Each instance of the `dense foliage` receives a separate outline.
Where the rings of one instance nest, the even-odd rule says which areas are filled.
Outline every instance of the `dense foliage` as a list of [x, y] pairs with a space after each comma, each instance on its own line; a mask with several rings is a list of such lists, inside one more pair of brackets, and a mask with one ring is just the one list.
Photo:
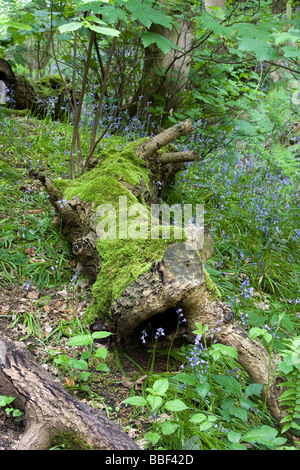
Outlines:
[[[33, 81], [56, 73], [70, 91], [66, 104], [70, 111], [65, 121], [52, 120], [50, 103], [46, 120], [14, 115], [3, 107], [0, 120], [0, 196], [1, 200], [0, 281], [3, 286], [21, 284], [26, 297], [31, 285], [43, 289], [67, 287], [70, 297], [74, 296], [79, 279], [69, 247], [51, 223], [54, 214], [43, 191], [34, 189], [27, 177], [28, 169], [41, 169], [56, 177], [75, 177], [86, 169], [86, 161], [107, 145], [125, 143], [151, 134], [158, 128], [190, 116], [195, 126], [193, 134], [177, 143], [178, 149], [198, 150], [201, 160], [185, 167], [171, 187], [163, 187], [163, 199], [170, 203], [205, 204], [205, 222], [213, 233], [215, 252], [205, 268], [234, 312], [236, 320], [255, 338], [260, 338], [271, 355], [275, 351], [283, 356], [277, 372], [285, 376], [288, 389], [282, 397], [282, 403], [289, 407], [284, 429], [299, 435], [300, 280], [299, 257], [299, 158], [300, 153], [299, 92], [299, 60], [300, 14], [298, 2], [228, 1], [227, 8], [206, 11], [202, 1], [81, 0], [64, 2], [2, 0], [0, 19], [0, 54], [11, 64], [14, 71]], [[260, 398], [261, 384], [255, 384], [238, 365], [236, 351], [217, 344], [203, 342], [205, 325], [195, 325], [196, 343], [161, 352], [156, 349], [157, 340], [162, 331], [154, 332], [152, 355], [147, 369], [139, 368], [141, 376], [148, 375], [138, 396], [133, 386], [125, 403], [134, 407], [136, 418], [147, 411], [149, 417], [144, 434], [146, 448], [163, 449], [280, 449], [290, 447]], [[71, 388], [83, 391], [96, 402], [90, 366], [98, 361], [96, 370], [109, 376], [109, 363], [115, 360], [104, 348], [94, 349], [93, 342], [97, 337], [86, 330], [79, 315], [58, 323], [48, 336], [40, 332], [39, 315], [26, 311], [20, 314], [11, 312], [7, 315], [12, 325], [24, 324], [28, 333], [36, 336], [61, 374], [71, 377]], [[145, 79], [144, 58], [150, 47], [150, 53], [167, 55], [175, 51], [190, 58], [188, 77], [181, 91], [177, 108], [168, 109], [167, 100], [173, 88], [151, 94], [152, 101], [143, 106], [140, 83]], [[193, 27], [193, 40], [183, 50], [164, 34], [182, 24], [187, 19]], [[155, 373], [155, 359], [165, 354], [167, 366], [166, 373]], [[58, 350], [57, 345], [66, 332], [72, 352]], [[167, 69], [157, 67], [157, 76], [166, 83]], [[282, 9], [273, 6], [282, 2]]]

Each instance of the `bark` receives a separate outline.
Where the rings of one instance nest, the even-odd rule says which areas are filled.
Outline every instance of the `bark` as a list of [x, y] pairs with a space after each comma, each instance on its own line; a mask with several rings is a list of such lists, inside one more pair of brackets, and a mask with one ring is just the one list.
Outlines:
[[132, 111], [134, 114], [138, 112], [143, 114], [150, 104], [152, 108], [158, 107], [163, 109], [162, 122], [164, 122], [168, 116], [179, 110], [182, 102], [189, 75], [191, 58], [188, 52], [191, 47], [194, 40], [194, 33], [193, 26], [189, 18], [190, 13], [187, 6], [186, 18], [182, 20], [178, 20], [179, 26], [169, 29], [160, 25], [153, 24], [148, 31], [161, 35], [175, 44], [178, 49], [172, 48], [168, 53], [164, 54], [157, 46], [152, 44], [145, 49], [145, 54], [143, 71], [139, 89], [138, 90], [134, 102], [139, 102], [138, 111], [135, 107]]
[[52, 439], [60, 435], [70, 439], [78, 449], [97, 450], [138, 450], [139, 448], [129, 436], [121, 432], [120, 428], [106, 417], [103, 412], [77, 400], [71, 395], [46, 371], [36, 362], [34, 357], [22, 343], [10, 341], [0, 334], [0, 395], [15, 396], [14, 405], [25, 412], [25, 431], [16, 446], [16, 450], [46, 450], [50, 448]]

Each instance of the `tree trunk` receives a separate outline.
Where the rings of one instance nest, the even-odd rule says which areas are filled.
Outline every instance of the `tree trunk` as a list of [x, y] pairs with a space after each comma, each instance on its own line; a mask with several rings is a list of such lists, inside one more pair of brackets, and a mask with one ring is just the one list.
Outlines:
[[[194, 40], [194, 36], [193, 25], [186, 14], [187, 18], [180, 21], [178, 27], [173, 27], [171, 30], [163, 26], [154, 24], [150, 27], [149, 31], [153, 33], [158, 34], [171, 41], [178, 47], [178, 51], [173, 47], [169, 52], [165, 54], [155, 45], [151, 45], [145, 48], [144, 67], [139, 89], [136, 94], [135, 102], [139, 102], [139, 108], [138, 113], [143, 115], [145, 109], [149, 116], [148, 107], [162, 109], [160, 116], [164, 123], [167, 117], [178, 111], [184, 98], [184, 94], [188, 80], [191, 60], [190, 56], [188, 52], [191, 47]], [[136, 108], [132, 111], [136, 112]]]
[[16, 446], [16, 450], [46, 450], [50, 448], [53, 439], [60, 436], [62, 440], [67, 440], [72, 443], [72, 449], [91, 450], [138, 450], [139, 448], [129, 436], [121, 432], [120, 428], [106, 417], [103, 412], [73, 398], [50, 374], [37, 364], [33, 356], [26, 348], [23, 343], [13, 342], [0, 335], [0, 394], [15, 397], [14, 405], [25, 412], [25, 431]]
[[[221, 300], [219, 292], [208, 276], [203, 265], [213, 254], [213, 240], [207, 227], [202, 231], [193, 224], [185, 225], [185, 239], [175, 237], [165, 240], [149, 238], [141, 241], [128, 236], [113, 240], [100, 238], [96, 217], [98, 201], [109, 202], [98, 197], [109, 184], [109, 196], [114, 200], [114, 183], [124, 191], [119, 194], [131, 194], [132, 201], [140, 201], [140, 206], [145, 209], [157, 201], [156, 185], [146, 184], [146, 177], [137, 184], [128, 183], [124, 175], [125, 170], [119, 149], [109, 149], [106, 156], [101, 156], [98, 164], [77, 181], [54, 183], [42, 175], [36, 175], [43, 183], [58, 214], [58, 223], [62, 228], [62, 232], [72, 243], [74, 253], [78, 254], [93, 283], [94, 302], [87, 311], [84, 318], [94, 330], [98, 328], [97, 323], [114, 333], [118, 346], [141, 342], [141, 336], [152, 338], [158, 328], [164, 328], [165, 335], [161, 340], [171, 342], [175, 335], [186, 333], [192, 340], [196, 322], [209, 326], [208, 338], [213, 330], [217, 341], [236, 348], [239, 362], [255, 382], [263, 383], [263, 397], [266, 393], [268, 380], [272, 381], [267, 398], [268, 407], [278, 423], [285, 414], [279, 405], [277, 383], [281, 380], [275, 378], [275, 370], [279, 359], [274, 355], [269, 370], [269, 355], [260, 342], [250, 340], [249, 336], [239, 325], [235, 324], [232, 312]], [[157, 153], [163, 146], [192, 131], [192, 121], [187, 120], [135, 146], [135, 156], [126, 153], [128, 166], [145, 167], [150, 181], [161, 179], [163, 175], [174, 176], [182, 167], [181, 163], [168, 163], [163, 159], [178, 161], [176, 152]], [[110, 164], [121, 161], [121, 170], [116, 166], [113, 172], [113, 179], [107, 180], [104, 174]], [[178, 328], [178, 312], [180, 308], [186, 320], [185, 328]], [[62, 198], [66, 199], [65, 204], [61, 205]], [[106, 186], [102, 187], [102, 177]], [[91, 186], [91, 194], [86, 190]]]

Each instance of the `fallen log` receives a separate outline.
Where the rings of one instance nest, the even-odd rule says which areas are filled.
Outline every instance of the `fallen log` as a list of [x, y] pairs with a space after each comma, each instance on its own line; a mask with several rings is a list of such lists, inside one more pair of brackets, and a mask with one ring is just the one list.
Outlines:
[[120, 428], [106, 417], [102, 411], [92, 408], [87, 404], [77, 400], [69, 393], [45, 370], [36, 362], [34, 357], [27, 349], [23, 343], [11, 341], [0, 334], [0, 394], [15, 397], [14, 405], [25, 413], [25, 431], [20, 440], [15, 446], [15, 450], [46, 450], [50, 448], [54, 438], [60, 438], [62, 442], [67, 440], [74, 450], [139, 450], [137, 444], [126, 434], [121, 432]]
[[22, 76], [16, 76], [13, 71], [10, 65], [7, 61], [0, 59], [0, 78], [5, 84], [7, 90], [6, 97], [6, 104], [8, 109], [21, 111], [26, 110], [36, 116], [42, 118], [48, 115], [55, 119], [63, 118], [66, 114], [69, 104], [65, 88], [60, 77], [56, 75], [44, 78], [33, 84], [29, 80]]
[[[216, 340], [237, 350], [239, 362], [255, 382], [263, 383], [262, 396], [268, 392], [267, 404], [271, 413], [279, 423], [284, 416], [284, 412], [278, 403], [279, 389], [276, 385], [281, 380], [274, 375], [279, 358], [274, 355], [270, 363], [269, 355], [260, 342], [250, 339], [248, 335], [234, 320], [232, 312], [222, 301], [218, 290], [205, 271], [204, 264], [213, 254], [213, 241], [208, 228], [200, 230], [193, 224], [173, 224], [149, 225], [148, 216], [161, 193], [157, 190], [157, 181], [170, 181], [183, 166], [177, 160], [176, 151], [173, 161], [160, 163], [160, 151], [174, 139], [192, 131], [192, 123], [187, 120], [146, 141], [101, 150], [96, 166], [77, 179], [52, 181], [41, 174], [34, 175], [43, 183], [57, 212], [57, 224], [72, 244], [74, 253], [78, 255], [93, 285], [93, 303], [84, 314], [84, 321], [93, 328], [101, 318], [101, 325], [113, 331], [119, 347], [141, 341], [141, 337], [146, 330], [150, 338], [159, 327], [165, 330], [165, 337], [173, 338], [178, 330], [178, 310], [182, 311], [186, 321], [186, 329], [179, 331], [187, 333], [192, 340], [196, 322], [209, 327], [208, 338], [214, 330]], [[164, 228], [169, 228], [168, 237], [162, 235]], [[290, 441], [294, 443], [294, 437], [289, 435]], [[155, 223], [160, 218], [156, 214]]]

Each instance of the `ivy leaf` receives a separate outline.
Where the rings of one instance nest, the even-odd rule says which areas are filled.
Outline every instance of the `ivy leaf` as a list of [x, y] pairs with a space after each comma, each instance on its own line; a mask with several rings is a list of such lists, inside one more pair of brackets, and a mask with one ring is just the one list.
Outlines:
[[147, 32], [143, 32], [142, 35], [142, 40], [144, 47], [148, 47], [151, 44], [155, 43], [160, 50], [165, 54], [167, 54], [170, 50], [172, 48], [179, 50], [175, 43], [174, 43], [163, 36], [159, 34], [150, 32], [149, 31]]

